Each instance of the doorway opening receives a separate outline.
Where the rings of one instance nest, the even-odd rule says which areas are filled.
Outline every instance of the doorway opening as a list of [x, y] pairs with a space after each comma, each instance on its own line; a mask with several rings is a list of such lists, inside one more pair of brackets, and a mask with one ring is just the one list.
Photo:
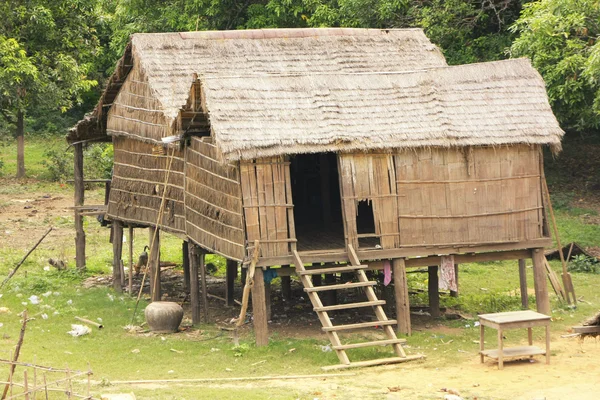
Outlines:
[[294, 207], [294, 217], [297, 241], [297, 247], [299, 251], [338, 249], [345, 249], [344, 232], [342, 219], [341, 202], [337, 157], [335, 153], [320, 153], [318, 154], [300, 154], [292, 157], [290, 166], [292, 195]]

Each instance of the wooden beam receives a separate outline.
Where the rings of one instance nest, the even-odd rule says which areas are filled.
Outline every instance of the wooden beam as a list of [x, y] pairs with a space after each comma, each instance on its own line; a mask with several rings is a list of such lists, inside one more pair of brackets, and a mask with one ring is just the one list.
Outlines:
[[[358, 257], [362, 260], [375, 260], [399, 258], [420, 257], [419, 261], [431, 257], [436, 257], [440, 254], [455, 254], [455, 263], [476, 262], [460, 258], [474, 256], [478, 253], [495, 254], [501, 255], [505, 252], [515, 251], [519, 250], [524, 251], [533, 248], [539, 248], [553, 245], [551, 239], [545, 238], [527, 241], [511, 243], [478, 245], [420, 247], [405, 247], [394, 249], [367, 250], [357, 251]], [[301, 252], [299, 253], [305, 263], [318, 262], [349, 262], [346, 250], [338, 249], [340, 250], [332, 250]], [[256, 266], [265, 266], [293, 264], [293, 256], [280, 256], [278, 257], [262, 257]], [[407, 261], [407, 267], [411, 267], [410, 263], [412, 258]], [[490, 256], [492, 260], [499, 260], [503, 258], [492, 258], [495, 256]], [[529, 258], [529, 255], [524, 257], [518, 257], [512, 259], [523, 258]], [[439, 264], [432, 261], [429, 265]], [[424, 264], [420, 266], [428, 266], [428, 264]]]
[[189, 257], [189, 264], [190, 286], [190, 297], [192, 316], [192, 323], [197, 325], [200, 321], [199, 294], [198, 270], [199, 258], [199, 247], [193, 243], [189, 243], [188, 247]]
[[200, 272], [202, 299], [202, 304], [205, 324], [209, 322], [209, 318], [208, 301], [206, 279], [206, 268], [205, 257], [207, 253], [202, 249], [200, 249], [199, 256], [199, 263], [198, 267]]
[[529, 309], [528, 298], [527, 278], [526, 271], [526, 264], [525, 259], [518, 259], [519, 270], [520, 292], [522, 304], [522, 309]]
[[183, 284], [184, 290], [186, 293], [190, 293], [190, 278], [189, 255], [189, 246], [188, 241], [182, 241], [182, 250]]
[[252, 289], [252, 298], [253, 320], [256, 342], [257, 347], [268, 345], [268, 322], [266, 306], [266, 298], [263, 268], [255, 268], [254, 285]]
[[123, 226], [122, 222], [118, 220], [114, 220], [112, 223], [112, 230], [113, 258], [113, 287], [116, 292], [122, 292], [122, 278], [121, 274], [122, 258], [123, 236]]
[[398, 334], [411, 335], [410, 307], [406, 272], [405, 259], [395, 259], [392, 261], [395, 297], [396, 308], [397, 332]]
[[438, 265], [434, 266], [428, 266], [428, 285], [429, 305], [430, 313], [433, 318], [437, 318], [440, 316], [439, 297], [439, 286], [438, 269]]
[[287, 268], [285, 269], [288, 270], [292, 270], [292, 268], [289, 268], [289, 265], [283, 265], [282, 267], [277, 270], [279, 274], [277, 275], [281, 277], [281, 290], [283, 299], [287, 301], [291, 300], [292, 296], [291, 285], [291, 279], [290, 275], [280, 275], [279, 272], [282, 268]]
[[[73, 146], [74, 148], [74, 207], [83, 206], [84, 202], [84, 193], [83, 152], [83, 144], [77, 144]], [[74, 212], [75, 236], [76, 258], [76, 266], [79, 271], [85, 270], [86, 266], [86, 241], [85, 232], [83, 226], [83, 217], [77, 208]]]
[[537, 312], [547, 315], [551, 315], [551, 311], [548, 292], [546, 272], [544, 263], [545, 257], [543, 248], [531, 249], [531, 256], [533, 263], [534, 289], [535, 289]]
[[229, 258], [226, 262], [226, 297], [225, 295], [226, 302], [226, 306], [230, 307], [234, 305], [234, 286], [238, 271], [238, 265], [237, 261], [229, 260]]
[[160, 255], [160, 229], [151, 226], [149, 229], [149, 238], [150, 248], [148, 251], [149, 256], [148, 263], [148, 269], [150, 273], [150, 278], [151, 300], [154, 301], [161, 301]]

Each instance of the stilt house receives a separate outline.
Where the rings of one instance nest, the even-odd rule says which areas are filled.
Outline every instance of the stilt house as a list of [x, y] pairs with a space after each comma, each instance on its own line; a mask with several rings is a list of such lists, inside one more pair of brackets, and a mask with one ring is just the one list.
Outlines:
[[[393, 265], [399, 331], [410, 331], [405, 267], [440, 265], [440, 256], [453, 255], [456, 263], [481, 260], [533, 258], [538, 310], [550, 312], [541, 249], [551, 243], [545, 217], [542, 147], [546, 145], [558, 152], [563, 134], [548, 104], [544, 83], [527, 59], [519, 59], [449, 67], [441, 53], [419, 29], [377, 30], [333, 28], [174, 33], [133, 35], [96, 109], [70, 132], [68, 139], [77, 149], [88, 140], [112, 140], [114, 147], [114, 170], [107, 211], [108, 218], [123, 225], [146, 226], [171, 232], [207, 251], [239, 263], [248, 256], [256, 240], [260, 244], [258, 267], [289, 266], [279, 269], [280, 275], [300, 274], [334, 346], [338, 337], [325, 312], [335, 310], [321, 305], [303, 263], [323, 264], [317, 272], [334, 274], [364, 264], [381, 269], [388, 259]], [[368, 296], [380, 320], [380, 301]], [[337, 343], [336, 351], [345, 364], [344, 346]], [[359, 273], [359, 283], [371, 288]]]

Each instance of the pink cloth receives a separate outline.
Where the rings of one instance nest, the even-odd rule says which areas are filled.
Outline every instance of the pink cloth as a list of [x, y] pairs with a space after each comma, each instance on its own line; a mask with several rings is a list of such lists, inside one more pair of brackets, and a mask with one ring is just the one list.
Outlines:
[[445, 290], [458, 291], [454, 265], [454, 259], [453, 254], [449, 256], [441, 256], [440, 276], [439, 283], [439, 288]]
[[392, 277], [391, 265], [389, 260], [384, 260], [384, 270], [383, 268], [384, 274], [384, 285], [387, 286], [390, 284]]

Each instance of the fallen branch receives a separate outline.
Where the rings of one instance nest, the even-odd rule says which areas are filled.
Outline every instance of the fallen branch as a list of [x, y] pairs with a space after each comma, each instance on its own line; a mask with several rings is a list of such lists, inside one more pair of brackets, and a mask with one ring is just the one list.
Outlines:
[[4, 400], [6, 397], [10, 386], [12, 382], [12, 380], [20, 352], [21, 347], [23, 343], [27, 322], [27, 312], [25, 309], [22, 314], [23, 316], [23, 322], [14, 355], [13, 359], [11, 363], [9, 375], [9, 383], [5, 385], [5, 387], [1, 399]]
[[96, 326], [98, 329], [102, 329], [103, 327], [103, 325], [99, 323], [86, 319], [76, 316], [74, 318], [79, 321]]
[[262, 376], [258, 377], [254, 376], [248, 377], [218, 378], [202, 378], [180, 379], [146, 380], [113, 381], [109, 381], [111, 385], [136, 384], [147, 384], [170, 383], [217, 382], [245, 381], [268, 380], [281, 380], [304, 379], [321, 379], [331, 377], [344, 377], [355, 376], [355, 373], [338, 373], [334, 374], [325, 374], [303, 375], [277, 376]]
[[25, 261], [28, 257], [39, 245], [44, 239], [53, 229], [53, 227], [50, 227], [38, 241], [28, 252], [15, 267], [9, 274], [5, 279], [0, 286], [0, 290], [15, 274], [19, 268]]
[[[222, 297], [208, 293], [207, 292], [207, 297], [208, 297], [223, 301], [224, 302], [226, 302], [226, 299]], [[234, 299], [234, 303], [235, 303], [241, 306], [243, 304], [239, 301]]]

